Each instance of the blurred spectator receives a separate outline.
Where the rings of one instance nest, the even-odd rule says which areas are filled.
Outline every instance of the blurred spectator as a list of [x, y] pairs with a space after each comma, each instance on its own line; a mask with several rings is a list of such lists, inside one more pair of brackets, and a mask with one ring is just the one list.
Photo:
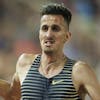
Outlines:
[[4, 16], [5, 11], [4, 2], [3, 0], [0, 0], [0, 22], [1, 20]]

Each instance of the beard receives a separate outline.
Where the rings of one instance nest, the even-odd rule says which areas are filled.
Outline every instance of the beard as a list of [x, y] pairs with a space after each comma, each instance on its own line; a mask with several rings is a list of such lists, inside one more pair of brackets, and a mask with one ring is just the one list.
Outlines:
[[46, 54], [50, 55], [55, 53], [57, 51], [53, 48], [45, 47], [47, 48], [43, 48], [42, 51]]
[[53, 51], [44, 51], [45, 54], [50, 55], [54, 53]]
[[54, 50], [50, 49], [49, 49], [42, 50], [45, 52], [43, 53], [50, 54], [54, 53]]

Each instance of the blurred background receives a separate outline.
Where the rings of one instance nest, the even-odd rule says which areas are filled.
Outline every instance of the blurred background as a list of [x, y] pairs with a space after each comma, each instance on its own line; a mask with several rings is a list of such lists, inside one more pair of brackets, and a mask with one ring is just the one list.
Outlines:
[[[73, 15], [72, 17], [72, 21], [70, 25], [70, 32], [72, 33], [72, 37], [70, 41], [66, 43], [64, 49], [64, 53], [69, 57], [73, 59], [85, 61], [86, 62], [93, 67], [98, 79], [100, 80], [100, 0], [0, 0], [0, 78], [6, 80], [10, 82], [15, 71], [15, 68], [18, 57], [23, 53], [40, 53], [41, 51], [38, 36], [39, 23], [40, 17], [39, 13], [42, 5], [46, 4], [51, 2], [64, 3], [66, 7], [70, 8], [71, 11]], [[86, 99], [89, 100], [89, 98]]]

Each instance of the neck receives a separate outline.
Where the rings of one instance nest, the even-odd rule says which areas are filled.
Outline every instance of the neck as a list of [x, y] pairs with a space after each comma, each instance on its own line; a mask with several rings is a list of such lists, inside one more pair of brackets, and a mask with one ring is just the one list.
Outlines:
[[41, 74], [45, 75], [45, 77], [49, 78], [59, 73], [62, 69], [66, 60], [66, 58], [63, 53], [57, 54], [53, 53], [55, 54], [48, 54], [42, 53], [41, 60], [40, 69], [39, 67], [40, 73], [43, 73]]
[[52, 63], [59, 62], [66, 57], [64, 55], [63, 53], [56, 54], [52, 53], [53, 54], [48, 54], [42, 53], [41, 60], [41, 64], [45, 66], [47, 66], [47, 65]]

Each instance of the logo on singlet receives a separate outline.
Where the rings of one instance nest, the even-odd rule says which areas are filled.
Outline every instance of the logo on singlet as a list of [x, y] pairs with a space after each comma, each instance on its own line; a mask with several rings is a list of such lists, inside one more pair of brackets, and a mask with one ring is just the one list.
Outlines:
[[65, 80], [53, 80], [52, 83], [52, 85], [55, 85], [60, 83], [64, 81]]

